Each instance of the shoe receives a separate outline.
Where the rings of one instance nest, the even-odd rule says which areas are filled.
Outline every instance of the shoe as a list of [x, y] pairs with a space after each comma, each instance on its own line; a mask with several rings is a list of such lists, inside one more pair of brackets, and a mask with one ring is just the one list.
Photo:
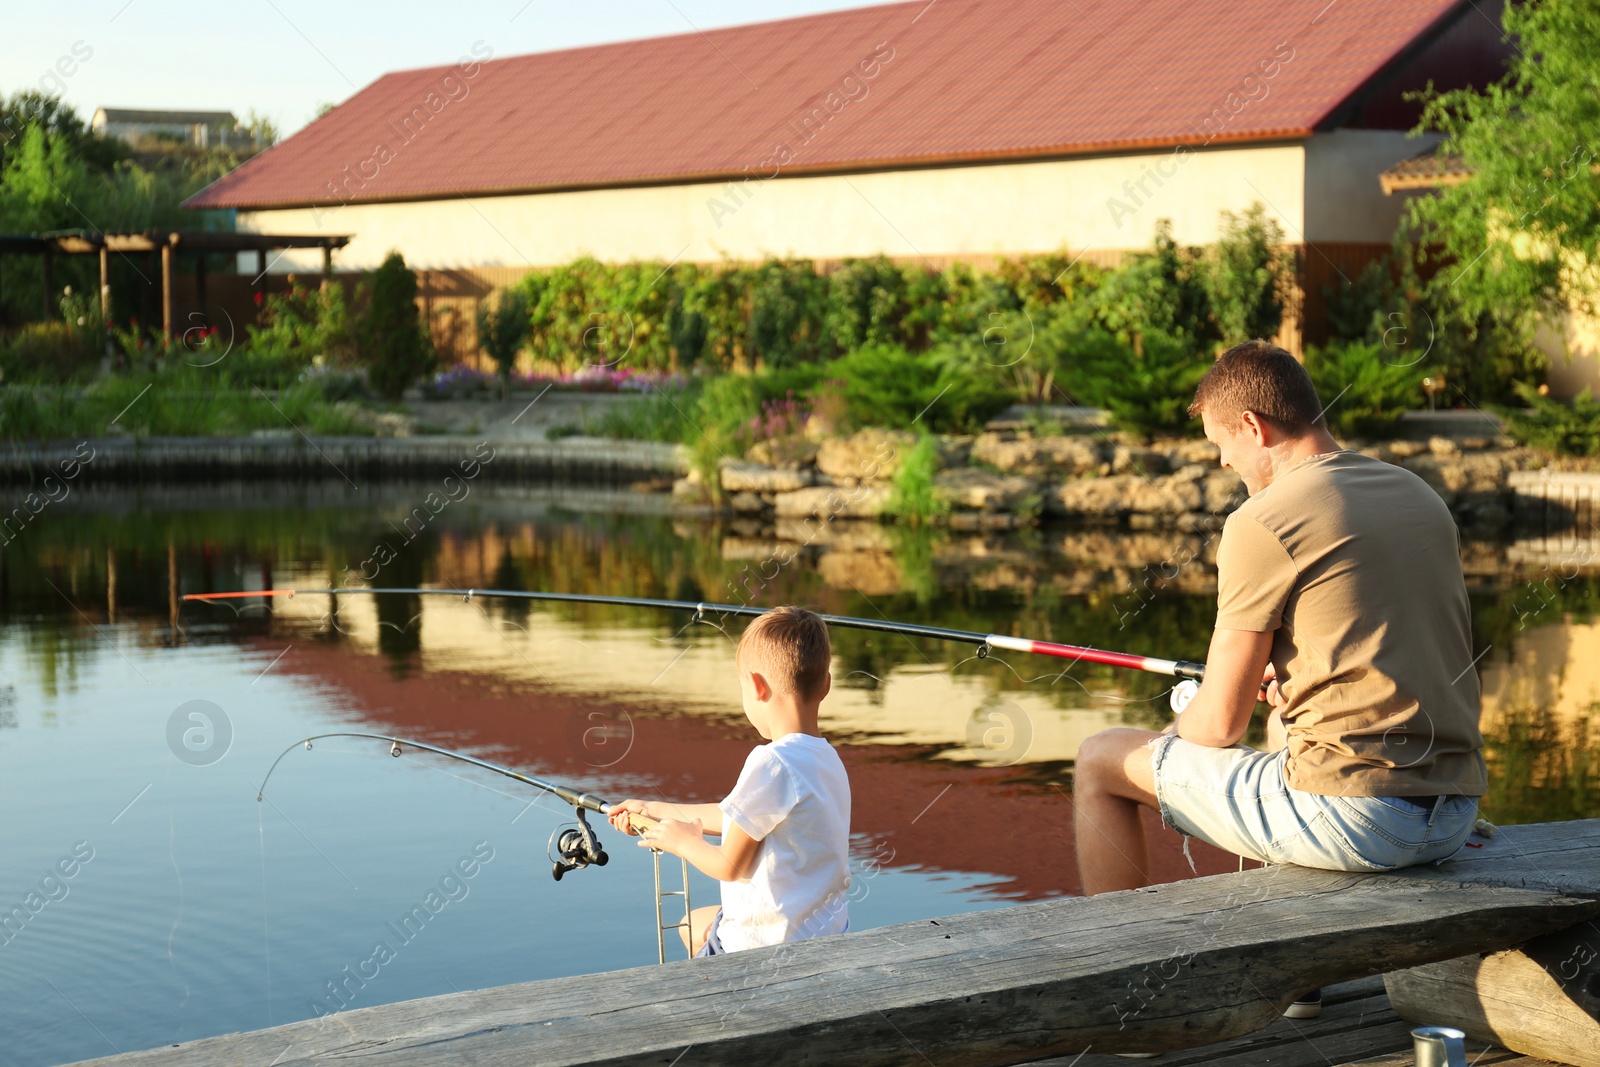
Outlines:
[[1298, 998], [1282, 1012], [1284, 1018], [1293, 1019], [1314, 1019], [1320, 1017], [1322, 1010], [1322, 991], [1318, 989], [1305, 994]]

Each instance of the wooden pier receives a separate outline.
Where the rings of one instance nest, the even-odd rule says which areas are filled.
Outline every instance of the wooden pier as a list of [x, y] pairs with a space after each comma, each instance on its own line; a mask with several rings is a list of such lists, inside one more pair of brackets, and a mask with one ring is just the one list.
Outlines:
[[[361, 1009], [250, 1033], [229, 1035], [93, 1061], [101, 1067], [327, 1064], [356, 1057], [380, 1067], [468, 1063], [482, 1065], [673, 1065], [809, 1063], [854, 1067], [926, 1063], [949, 1067], [1049, 1062], [1055, 1067], [1111, 1064], [1108, 1052], [1166, 1052], [1163, 1063], [1324, 1065], [1388, 1055], [1377, 1063], [1409, 1063], [1407, 1032], [1371, 977], [1439, 963], [1437, 1003], [1412, 989], [1406, 1010], [1437, 1023], [1471, 1015], [1475, 992], [1453, 981], [1449, 968], [1488, 966], [1553, 933], [1580, 948], [1557, 959], [1530, 949], [1526, 954], [1555, 997], [1585, 1010], [1587, 988], [1599, 984], [1600, 821], [1507, 827], [1447, 864], [1389, 873], [1343, 874], [1284, 866], [1203, 878], [1092, 898], [1068, 898], [912, 923], [701, 960], [515, 985]], [[1521, 1052], [1549, 1039], [1579, 1049], [1571, 1062], [1589, 1067], [1583, 1048], [1600, 1055], [1600, 1031], [1592, 1014], [1581, 1010], [1553, 1022], [1522, 1016]], [[1281, 1009], [1306, 990], [1362, 980], [1368, 983], [1340, 986], [1321, 1020], [1296, 1024], [1280, 1018]], [[1519, 1058], [1496, 1052], [1479, 1063], [1518, 1063]], [[1545, 1025], [1579, 1029], [1552, 1036], [1539, 1031]], [[1480, 1051], [1498, 1035], [1473, 1033]]]

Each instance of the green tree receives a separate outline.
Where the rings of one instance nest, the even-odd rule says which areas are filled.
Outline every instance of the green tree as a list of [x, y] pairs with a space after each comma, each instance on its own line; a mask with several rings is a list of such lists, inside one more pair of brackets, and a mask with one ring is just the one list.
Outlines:
[[1471, 174], [1466, 181], [1412, 201], [1409, 210], [1425, 244], [1436, 244], [1445, 265], [1432, 282], [1434, 289], [1449, 289], [1470, 322], [1485, 314], [1512, 321], [1528, 334], [1540, 317], [1572, 308], [1594, 314], [1600, 301], [1600, 133], [1600, 8], [1592, 0], [1534, 0], [1504, 6], [1503, 29], [1516, 46], [1507, 77], [1489, 87], [1428, 94], [1417, 132], [1437, 129], [1445, 134], [1437, 153], [1461, 158]]
[[361, 329], [362, 355], [369, 369], [369, 380], [379, 395], [397, 400], [417, 378], [433, 369], [436, 361], [432, 346], [422, 327], [416, 304], [417, 285], [415, 277], [398, 252], [391, 252], [372, 276], [370, 298]]
[[1288, 253], [1283, 249], [1284, 234], [1280, 225], [1267, 215], [1265, 208], [1259, 201], [1242, 213], [1220, 212], [1224, 231], [1210, 252], [1205, 281], [1215, 322], [1223, 343], [1229, 345], [1256, 338], [1271, 339], [1282, 324], [1285, 295], [1290, 284], [1291, 266]]
[[515, 366], [516, 360], [530, 329], [528, 298], [521, 289], [514, 288], [502, 291], [494, 308], [480, 307], [477, 318], [477, 327], [480, 346], [493, 362], [502, 381], [507, 380]]

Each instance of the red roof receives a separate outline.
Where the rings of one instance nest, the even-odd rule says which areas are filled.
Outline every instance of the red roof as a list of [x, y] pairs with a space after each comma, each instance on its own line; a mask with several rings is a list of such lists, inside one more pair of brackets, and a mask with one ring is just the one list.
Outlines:
[[[474, 68], [440, 67], [387, 74], [323, 117], [198, 193], [187, 206], [248, 208], [431, 198], [726, 178], [743, 174], [838, 172], [956, 161], [1019, 159], [1102, 151], [1306, 137], [1386, 65], [1461, 9], [1461, 0], [1232, 0], [1226, 5], [1165, 0], [914, 0], [816, 16], [488, 61]], [[789, 145], [794, 158], [769, 163], [778, 144]], [[813, 113], [810, 141], [796, 127]]]

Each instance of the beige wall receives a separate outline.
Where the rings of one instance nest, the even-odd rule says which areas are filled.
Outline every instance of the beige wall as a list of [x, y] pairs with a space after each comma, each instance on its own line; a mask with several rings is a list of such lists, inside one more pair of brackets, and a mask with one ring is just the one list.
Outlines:
[[1343, 129], [1313, 136], [1306, 143], [1305, 209], [1304, 236], [1288, 231], [1292, 241], [1352, 243], [1357, 242], [1389, 243], [1400, 221], [1408, 197], [1384, 195], [1378, 178], [1383, 171], [1435, 145], [1440, 139], [1436, 134], [1413, 139], [1401, 131]]
[[1563, 317], [1560, 332], [1548, 324], [1540, 326], [1534, 341], [1549, 358], [1548, 381], [1552, 395], [1561, 398], [1571, 398], [1586, 390], [1600, 398], [1600, 319], [1573, 312]]
[[[413, 267], [429, 269], [559, 264], [587, 254], [614, 261], [638, 259], [713, 261], [723, 257], [755, 260], [771, 253], [825, 259], [885, 253], [897, 257], [973, 257], [1070, 249], [1135, 249], [1149, 247], [1157, 218], [1171, 218], [1178, 241], [1197, 245], [1215, 240], [1220, 209], [1241, 211], [1257, 200], [1265, 202], [1293, 241], [1306, 225], [1304, 150], [1298, 143], [1273, 146], [1206, 150], [1179, 157], [1170, 152], [1026, 163], [752, 181], [747, 187], [702, 184], [239, 213], [238, 229], [252, 232], [354, 235], [335, 262], [342, 269], [370, 269], [391, 249], [399, 249]], [[283, 254], [271, 270], [315, 270], [319, 252]], [[1376, 188], [1376, 168], [1366, 179]]]

